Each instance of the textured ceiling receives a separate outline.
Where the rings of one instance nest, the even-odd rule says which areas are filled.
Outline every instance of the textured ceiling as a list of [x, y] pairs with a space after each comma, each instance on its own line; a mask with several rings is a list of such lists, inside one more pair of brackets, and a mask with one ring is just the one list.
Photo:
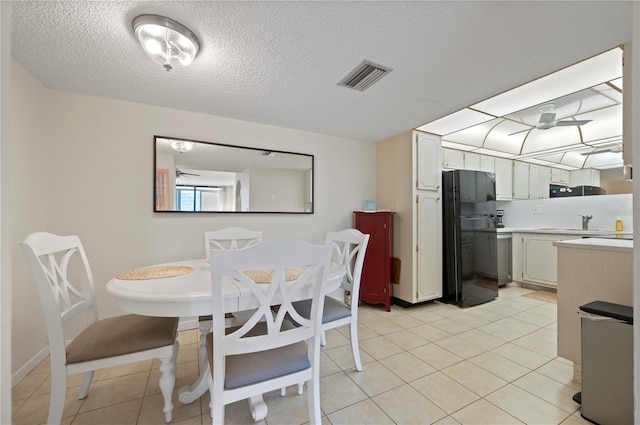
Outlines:
[[[398, 1], [278, 2], [116, 1], [13, 1], [12, 56], [50, 88], [102, 96], [369, 141], [379, 141], [428, 122], [631, 40], [632, 24], [632, 2], [593, 1], [519, 2]], [[147, 57], [135, 40], [130, 23], [136, 16], [147, 13], [165, 15], [189, 27], [201, 41], [201, 50], [191, 67], [168, 72]], [[340, 87], [336, 83], [364, 59], [393, 68], [392, 72], [363, 93]]]

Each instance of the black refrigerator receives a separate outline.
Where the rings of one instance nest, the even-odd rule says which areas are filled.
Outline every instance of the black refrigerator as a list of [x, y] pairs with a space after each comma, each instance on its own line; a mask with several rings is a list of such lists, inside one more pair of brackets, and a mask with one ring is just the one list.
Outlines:
[[466, 170], [443, 171], [442, 187], [443, 207], [443, 301], [454, 303], [463, 308], [491, 301], [498, 296], [498, 272], [496, 220], [495, 173]]

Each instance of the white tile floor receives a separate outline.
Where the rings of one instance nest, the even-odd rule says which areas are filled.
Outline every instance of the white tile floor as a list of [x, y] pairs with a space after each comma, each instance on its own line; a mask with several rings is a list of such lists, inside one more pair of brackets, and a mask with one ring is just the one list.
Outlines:
[[[321, 403], [324, 424], [589, 424], [580, 417], [579, 406], [571, 398], [580, 388], [572, 379], [571, 363], [556, 356], [556, 304], [522, 296], [533, 291], [516, 287], [500, 288], [500, 298], [484, 305], [463, 309], [450, 305], [431, 303], [408, 309], [395, 306], [388, 313], [380, 306], [361, 305], [359, 325], [363, 372], [355, 371], [346, 327], [327, 332], [327, 345], [323, 350], [321, 372]], [[74, 377], [69, 384], [63, 424], [163, 424], [162, 401], [159, 393], [157, 362], [143, 362], [130, 366], [99, 371], [89, 397], [83, 401], [75, 399], [80, 381]], [[13, 425], [33, 425], [46, 423], [49, 393], [49, 368], [46, 360], [13, 389]], [[262, 424], [302, 424], [308, 422], [306, 396], [299, 397], [292, 386], [284, 399], [277, 391], [264, 396], [269, 412]], [[194, 330], [182, 332], [176, 388], [193, 382], [198, 374], [197, 334]], [[190, 405], [182, 405], [177, 401], [177, 390], [174, 396], [174, 425], [209, 424], [208, 395]], [[227, 424], [253, 424], [246, 401], [227, 406], [226, 419]]]

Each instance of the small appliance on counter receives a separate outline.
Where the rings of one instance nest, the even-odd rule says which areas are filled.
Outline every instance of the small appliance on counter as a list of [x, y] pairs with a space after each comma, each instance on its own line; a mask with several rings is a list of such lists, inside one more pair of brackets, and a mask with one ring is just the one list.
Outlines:
[[504, 228], [503, 215], [504, 217], [504, 210], [498, 209], [496, 211], [496, 228]]
[[603, 188], [594, 186], [585, 186], [587, 185], [580, 186], [570, 187], [554, 185], [550, 185], [550, 198], [558, 197], [579, 196], [606, 195], [606, 192]]

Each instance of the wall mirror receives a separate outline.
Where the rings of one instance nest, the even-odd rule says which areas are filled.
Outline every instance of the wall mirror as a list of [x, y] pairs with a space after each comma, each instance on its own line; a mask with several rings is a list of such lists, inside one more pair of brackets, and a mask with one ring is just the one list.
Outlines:
[[290, 213], [312, 214], [314, 210], [314, 155], [239, 146], [159, 136], [154, 136], [154, 212]]

